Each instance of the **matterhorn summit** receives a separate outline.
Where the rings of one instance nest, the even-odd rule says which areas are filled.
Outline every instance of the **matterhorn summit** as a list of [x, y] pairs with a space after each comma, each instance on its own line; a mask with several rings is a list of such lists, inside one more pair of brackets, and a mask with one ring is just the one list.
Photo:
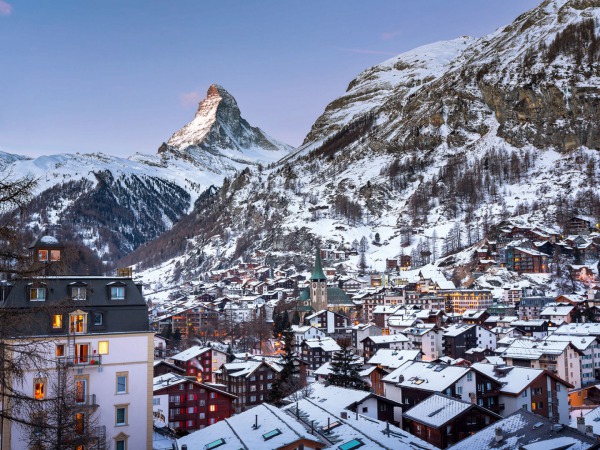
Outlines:
[[293, 148], [276, 140], [269, 136], [260, 129], [252, 126], [242, 117], [235, 98], [220, 85], [214, 84], [209, 87], [206, 98], [200, 102], [194, 119], [180, 130], [173, 134], [171, 138], [159, 148], [159, 153], [164, 157], [171, 155], [181, 158], [188, 159], [205, 168], [217, 173], [227, 173], [241, 166], [273, 162], [288, 154]]

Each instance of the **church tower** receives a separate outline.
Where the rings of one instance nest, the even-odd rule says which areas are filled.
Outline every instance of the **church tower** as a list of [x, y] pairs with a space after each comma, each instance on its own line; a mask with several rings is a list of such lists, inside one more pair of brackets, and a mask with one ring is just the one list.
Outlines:
[[315, 312], [326, 309], [328, 304], [327, 293], [327, 281], [323, 271], [321, 257], [319, 248], [317, 248], [314, 267], [310, 281], [310, 291], [311, 305]]

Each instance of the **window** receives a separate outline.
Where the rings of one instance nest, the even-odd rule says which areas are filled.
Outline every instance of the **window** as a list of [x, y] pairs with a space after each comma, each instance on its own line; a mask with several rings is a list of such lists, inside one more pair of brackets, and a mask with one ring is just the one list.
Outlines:
[[48, 250], [38, 250], [38, 261], [42, 261], [43, 262], [48, 261]]
[[81, 311], [76, 312], [70, 315], [70, 331], [73, 333], [87, 333], [87, 314]]
[[65, 344], [57, 344], [56, 347], [55, 355], [58, 359], [59, 358], [65, 357]]
[[209, 411], [212, 412], [218, 411], [217, 410], [217, 406], [215, 405], [210, 405], [209, 407]]
[[197, 413], [197, 407], [191, 406], [187, 408], [187, 413], [190, 414]]
[[111, 286], [110, 291], [110, 299], [113, 300], [124, 300], [125, 298], [125, 286]]
[[115, 442], [115, 450], [126, 450], [126, 440], [124, 439], [116, 439]]
[[50, 257], [51, 261], [60, 261], [60, 250], [51, 250], [50, 253]]
[[205, 419], [205, 413], [201, 412], [203, 413], [199, 413], [199, 419]]
[[89, 344], [76, 344], [75, 347], [75, 364], [85, 364], [89, 363], [90, 357]]
[[473, 376], [472, 372], [468, 372], [467, 375], [467, 381], [470, 381], [468, 382], [472, 381], [473, 377]]
[[115, 409], [115, 425], [118, 426], [122, 426], [127, 425], [127, 407], [125, 406], [116, 406]]
[[521, 397], [527, 397], [527, 390], [524, 390], [521, 395]]
[[45, 420], [44, 416], [40, 414], [37, 414], [32, 417], [33, 429], [33, 433], [36, 435], [41, 435], [45, 424]]
[[71, 296], [72, 300], [78, 301], [82, 301], [86, 300], [86, 287], [84, 286], [74, 286], [72, 287], [71, 288]]
[[109, 341], [99, 341], [98, 344], [98, 354], [101, 355], [105, 355], [109, 353]]
[[83, 413], [76, 413], [75, 416], [75, 430], [76, 434], [81, 435], [83, 435], [85, 431], [85, 414]]
[[160, 398], [153, 398], [153, 405], [160, 405]]
[[456, 389], [456, 394], [458, 395], [462, 395], [462, 386], [457, 386]]
[[[128, 372], [120, 372], [116, 374], [116, 393], [119, 394], [123, 394], [127, 393], [128, 389]], [[174, 396], [178, 398], [176, 399], [179, 400], [179, 396]], [[176, 402], [179, 403], [178, 401]]]
[[368, 411], [368, 407], [363, 407], [362, 410], [363, 413], [367, 413]]
[[52, 328], [55, 329], [61, 329], [62, 327], [63, 318], [61, 314], [54, 314], [52, 320]]
[[30, 301], [45, 301], [46, 297], [46, 288], [42, 287], [37, 287], [35, 288], [30, 288]]
[[103, 313], [101, 312], [94, 312], [93, 315], [93, 325], [95, 326], [99, 326], [103, 325]]
[[76, 379], [75, 382], [75, 399], [76, 403], [86, 403], [87, 387], [87, 379]]
[[46, 380], [44, 379], [36, 379], [34, 383], [34, 398], [37, 400], [43, 400], [45, 397], [45, 390]]

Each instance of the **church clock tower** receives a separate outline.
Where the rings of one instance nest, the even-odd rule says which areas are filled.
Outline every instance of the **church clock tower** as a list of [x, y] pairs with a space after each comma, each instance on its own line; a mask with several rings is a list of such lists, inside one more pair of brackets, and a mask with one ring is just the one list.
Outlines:
[[317, 248], [314, 267], [310, 281], [310, 291], [311, 305], [315, 312], [327, 309], [327, 281], [323, 271], [321, 257], [319, 248]]

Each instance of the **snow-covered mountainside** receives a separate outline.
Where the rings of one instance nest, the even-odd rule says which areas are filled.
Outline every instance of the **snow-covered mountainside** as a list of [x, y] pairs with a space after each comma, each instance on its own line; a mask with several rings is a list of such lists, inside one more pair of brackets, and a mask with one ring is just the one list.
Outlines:
[[211, 186], [220, 186], [225, 177], [233, 177], [248, 166], [267, 165], [289, 152], [293, 148], [273, 140], [241, 118], [235, 99], [221, 87], [214, 85], [209, 88], [208, 98], [201, 103], [195, 119], [178, 132], [154, 155], [136, 154], [126, 159], [102, 154], [63, 154], [31, 158], [0, 152], [0, 172], [20, 176], [28, 174], [38, 180], [38, 187], [29, 209], [28, 227], [35, 233], [47, 224], [58, 224], [67, 238], [82, 240], [100, 256], [113, 262], [169, 229], [185, 214], [191, 210], [197, 198], [204, 192], [211, 192]]
[[288, 154], [293, 148], [270, 137], [258, 128], [251, 126], [246, 120], [242, 118], [236, 100], [221, 86], [213, 84], [208, 90], [206, 99], [200, 102], [196, 115], [193, 120], [176, 133], [165, 143], [159, 148], [159, 153], [163, 155], [173, 154], [180, 158], [188, 158], [208, 170], [218, 173], [226, 173], [239, 168], [240, 164], [247, 165], [254, 165], [275, 162]]
[[[173, 270], [161, 272], [174, 278], [189, 275], [254, 254], [254, 250], [267, 250], [274, 258], [309, 261], [316, 245], [348, 248], [364, 237], [369, 244], [366, 264], [383, 271], [386, 258], [410, 253], [423, 263], [480, 241], [498, 221], [513, 217], [550, 226], [560, 225], [570, 213], [600, 217], [600, 200], [596, 187], [599, 176], [600, 73], [598, 35], [600, 0], [547, 0], [509, 25], [481, 39], [463, 38], [421, 47], [366, 70], [350, 83], [346, 94], [330, 104], [312, 128], [301, 147], [270, 169], [249, 168], [214, 193], [199, 201], [193, 213], [154, 243], [129, 256], [129, 260], [147, 268], [170, 259]], [[358, 256], [345, 263], [357, 267]], [[154, 258], [159, 248], [164, 258]]]

